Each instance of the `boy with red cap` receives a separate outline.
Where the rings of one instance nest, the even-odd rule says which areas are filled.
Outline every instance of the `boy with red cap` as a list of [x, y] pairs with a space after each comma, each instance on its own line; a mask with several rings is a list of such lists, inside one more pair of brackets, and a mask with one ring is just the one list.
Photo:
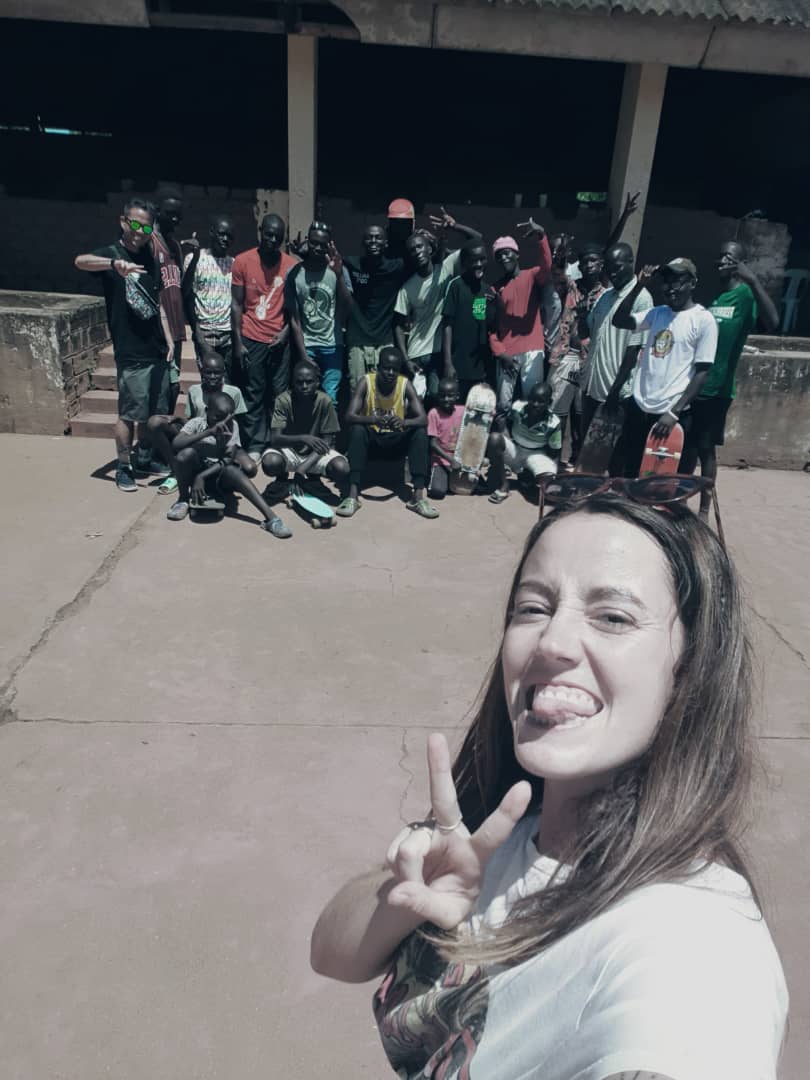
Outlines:
[[389, 203], [387, 214], [388, 223], [387, 236], [387, 247], [386, 254], [390, 259], [405, 259], [405, 243], [414, 231], [415, 215], [415, 208], [409, 200], [402, 198], [396, 198]]
[[543, 380], [545, 344], [541, 310], [542, 288], [549, 278], [551, 269], [551, 253], [544, 228], [530, 219], [517, 226], [526, 230], [523, 238], [537, 236], [539, 243], [539, 257], [536, 266], [521, 271], [519, 264], [519, 244], [510, 236], [499, 237], [493, 245], [493, 256], [503, 274], [494, 284], [497, 299], [494, 328], [489, 335], [490, 350], [496, 359], [498, 410], [501, 415], [508, 413], [519, 382], [522, 398], [527, 398], [532, 388]]

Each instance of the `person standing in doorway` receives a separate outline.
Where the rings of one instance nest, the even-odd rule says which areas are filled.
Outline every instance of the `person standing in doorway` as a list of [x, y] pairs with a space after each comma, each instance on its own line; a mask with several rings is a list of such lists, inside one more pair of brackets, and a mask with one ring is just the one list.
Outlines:
[[535, 385], [543, 381], [545, 349], [544, 330], [541, 315], [542, 288], [549, 278], [551, 269], [551, 253], [545, 230], [530, 217], [529, 221], [518, 225], [524, 232], [524, 238], [536, 237], [539, 245], [537, 265], [522, 271], [519, 264], [519, 246], [511, 236], [499, 237], [493, 245], [493, 256], [502, 274], [494, 285], [497, 300], [495, 310], [495, 325], [489, 336], [489, 344], [497, 365], [496, 379], [499, 414], [504, 417], [508, 414], [517, 389], [522, 399], [527, 398]]
[[[636, 284], [634, 252], [628, 243], [618, 243], [609, 248], [605, 255], [605, 271], [612, 287], [602, 294], [588, 316], [589, 341], [587, 372], [582, 381], [582, 435], [583, 441], [596, 411], [606, 400], [626, 357], [629, 371], [634, 369], [646, 336], [644, 332], [613, 326], [613, 317], [619, 306]], [[645, 287], [637, 293], [631, 314], [649, 310], [653, 305], [653, 299]], [[620, 475], [623, 471], [623, 444], [619, 441], [609, 467], [610, 475]], [[628, 379], [618, 392], [619, 403], [624, 403], [632, 394], [632, 382]]]
[[413, 204], [410, 200], [403, 198], [395, 198], [390, 202], [387, 212], [388, 225], [387, 232], [387, 255], [393, 259], [405, 259], [405, 243], [414, 231], [415, 223], [415, 209]]
[[173, 357], [169, 367], [170, 387], [170, 411], [173, 412], [180, 390], [180, 372], [182, 345], [186, 338], [185, 314], [182, 291], [182, 276], [183, 258], [181, 246], [176, 237], [176, 230], [183, 218], [182, 196], [177, 189], [163, 189], [157, 196], [155, 228], [152, 238], [153, 252], [159, 266], [161, 281], [160, 302], [166, 316], [174, 344]]
[[[646, 266], [638, 276], [636, 283], [622, 300], [612, 318], [613, 325], [618, 329], [647, 332], [647, 340], [635, 368], [632, 397], [627, 399], [623, 435], [625, 442], [625, 477], [638, 477], [647, 437], [651, 429], [658, 438], [666, 438], [676, 423], [680, 423], [687, 437], [692, 423], [690, 404], [700, 391], [715, 360], [718, 337], [717, 323], [711, 313], [692, 299], [698, 278], [694, 262], [687, 258], [676, 258], [662, 267]], [[660, 276], [665, 304], [643, 311], [633, 311], [637, 297], [655, 275]], [[621, 390], [632, 369], [632, 353], [625, 356], [605, 402], [610, 410], [618, 406]]]
[[231, 317], [233, 256], [228, 253], [234, 238], [233, 226], [227, 217], [218, 216], [211, 219], [209, 231], [209, 248], [203, 248], [195, 241], [194, 250], [185, 257], [182, 288], [187, 320], [191, 328], [199, 367], [205, 352], [212, 350], [223, 359], [227, 381], [232, 381], [232, 342]]
[[154, 210], [145, 200], [129, 198], [119, 219], [120, 237], [115, 243], [75, 258], [75, 267], [80, 270], [100, 274], [117, 370], [118, 414], [115, 430], [117, 462], [115, 483], [120, 491], [137, 492], [131, 456], [136, 423], [138, 424], [139, 452], [134, 464], [139, 472], [166, 473], [166, 468], [153, 464], [147, 425], [150, 415], [170, 413], [169, 364], [173, 355], [174, 343], [164, 308], [160, 304], [161, 281], [160, 270], [152, 248], [151, 238], [154, 228]]
[[[744, 263], [745, 253], [743, 246], [737, 242], [729, 242], [721, 248], [718, 270], [724, 285], [723, 292], [712, 301], [709, 309], [718, 325], [718, 342], [714, 363], [692, 406], [692, 426], [685, 444], [679, 471], [691, 474], [700, 460], [701, 476], [715, 479], [717, 470], [716, 447], [724, 444], [726, 417], [736, 392], [735, 379], [737, 366], [748, 335], [754, 328], [759, 317], [767, 332], [774, 333], [779, 326], [779, 314], [772, 300], [753, 271]], [[711, 502], [711, 492], [702, 492], [699, 513], [704, 519], [708, 518]]]
[[[284, 303], [292, 334], [292, 348], [296, 363], [309, 358], [320, 369], [322, 389], [336, 405], [343, 368], [343, 346], [344, 296], [347, 291], [343, 279], [342, 259], [334, 250], [331, 240], [331, 228], [323, 222], [313, 222], [308, 231], [306, 253], [302, 262], [289, 273], [285, 286]], [[339, 296], [339, 277], [341, 281], [341, 291]]]
[[287, 276], [299, 260], [281, 250], [287, 229], [285, 223], [277, 214], [266, 214], [261, 221], [258, 246], [236, 256], [232, 266], [232, 291], [231, 316], [234, 381], [241, 384], [247, 411], [242, 423], [245, 449], [257, 462], [269, 439], [269, 418], [276, 398], [289, 388], [289, 370], [288, 327], [284, 309], [284, 289]]

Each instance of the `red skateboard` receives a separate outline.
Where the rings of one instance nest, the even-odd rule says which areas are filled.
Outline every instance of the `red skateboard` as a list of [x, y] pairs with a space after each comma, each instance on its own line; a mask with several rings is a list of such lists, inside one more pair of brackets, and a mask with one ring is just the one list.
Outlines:
[[677, 474], [684, 443], [684, 433], [682, 427], [676, 423], [673, 427], [668, 436], [662, 439], [654, 436], [651, 431], [646, 442], [639, 477], [645, 477], [659, 475]]

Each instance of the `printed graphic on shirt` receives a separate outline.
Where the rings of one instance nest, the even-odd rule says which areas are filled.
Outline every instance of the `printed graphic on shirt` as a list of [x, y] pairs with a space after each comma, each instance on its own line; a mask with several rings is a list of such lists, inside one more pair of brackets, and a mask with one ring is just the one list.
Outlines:
[[385, 1051], [392, 1066], [400, 1075], [434, 1077], [469, 1077], [469, 1069], [484, 1030], [488, 1007], [488, 981], [481, 966], [458, 964], [446, 965], [432, 946], [415, 932], [406, 941], [396, 956], [392, 966], [374, 997], [374, 1012]]
[[709, 309], [716, 320], [727, 319], [731, 319], [735, 317], [735, 308], [732, 306], [714, 306]]
[[474, 297], [472, 310], [473, 318], [479, 321], [484, 321], [486, 318], [486, 297], [484, 295]]
[[655, 336], [651, 349], [652, 354], [658, 358], [666, 357], [671, 351], [673, 347], [673, 333], [668, 329], [664, 329]]
[[180, 268], [174, 261], [167, 260], [165, 252], [161, 249], [159, 252], [160, 272], [161, 276], [162, 288], [166, 289], [172, 286], [180, 287], [182, 279]]
[[[266, 293], [262, 294], [256, 307], [255, 316], [256, 320], [265, 320], [268, 308], [277, 292], [284, 286], [284, 279], [277, 275], [273, 280], [270, 290]], [[261, 288], [260, 284], [253, 278], [252, 283], [257, 289]]]
[[332, 306], [333, 294], [319, 284], [309, 285], [308, 294], [302, 304], [302, 315], [311, 336], [328, 335], [333, 321], [333, 313]]

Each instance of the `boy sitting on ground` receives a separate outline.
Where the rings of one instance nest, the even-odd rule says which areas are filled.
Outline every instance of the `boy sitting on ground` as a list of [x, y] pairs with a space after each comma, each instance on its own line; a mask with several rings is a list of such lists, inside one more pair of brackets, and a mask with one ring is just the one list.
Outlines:
[[505, 474], [506, 465], [520, 478], [534, 484], [540, 475], [557, 473], [562, 441], [561, 422], [559, 417], [550, 411], [552, 388], [546, 383], [536, 385], [530, 392], [528, 400], [513, 403], [508, 420], [508, 434], [496, 433], [490, 436], [488, 451], [491, 463], [490, 480], [494, 489], [488, 500], [494, 503], [501, 503], [509, 496], [509, 489]]
[[319, 390], [319, 371], [311, 362], [301, 361], [293, 368], [292, 389], [281, 394], [276, 399], [271, 424], [270, 448], [264, 452], [261, 461], [263, 471], [268, 477], [286, 480], [290, 470], [298, 480], [310, 476], [326, 476], [342, 488], [349, 476], [349, 461], [334, 449], [334, 439], [340, 429], [335, 407], [329, 395]]
[[436, 398], [437, 405], [428, 412], [427, 433], [430, 441], [431, 461], [431, 469], [428, 493], [431, 498], [442, 499], [447, 495], [455, 451], [465, 410], [464, 406], [458, 403], [459, 397], [459, 388], [456, 380], [444, 378], [438, 382]]
[[227, 393], [219, 392], [209, 397], [205, 416], [194, 417], [186, 422], [175, 439], [172, 447], [176, 465], [179, 497], [167, 513], [167, 519], [178, 522], [188, 516], [191, 503], [201, 505], [208, 495], [237, 493], [249, 500], [264, 517], [259, 526], [278, 538], [289, 538], [292, 532], [267, 504], [250, 479], [257, 474], [257, 466], [241, 447], [238, 429], [234, 421], [234, 401]]
[[361, 507], [359, 493], [369, 454], [390, 459], [402, 459], [407, 455], [413, 488], [413, 498], [406, 507], [425, 518], [436, 519], [440, 514], [428, 501], [425, 494], [428, 470], [428, 443], [425, 412], [412, 384], [402, 373], [403, 355], [396, 347], [385, 347], [380, 353], [377, 371], [366, 374], [357, 384], [346, 414], [348, 429], [348, 456], [350, 468], [348, 493], [335, 512], [341, 517], [352, 517]]
[[[213, 394], [223, 392], [233, 399], [234, 405], [234, 414], [237, 419], [247, 411], [241, 392], [237, 387], [225, 383], [225, 363], [221, 356], [207, 347], [203, 353], [200, 365], [200, 383], [190, 386], [186, 401], [186, 419], [205, 415], [208, 401]], [[178, 488], [172, 443], [182, 429], [184, 421], [179, 417], [159, 414], [150, 417], [147, 427], [153, 449], [166, 464], [168, 474], [158, 490], [162, 494], [173, 494]]]

